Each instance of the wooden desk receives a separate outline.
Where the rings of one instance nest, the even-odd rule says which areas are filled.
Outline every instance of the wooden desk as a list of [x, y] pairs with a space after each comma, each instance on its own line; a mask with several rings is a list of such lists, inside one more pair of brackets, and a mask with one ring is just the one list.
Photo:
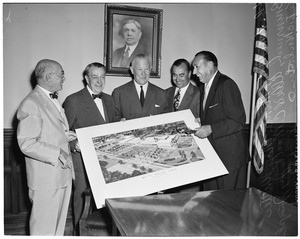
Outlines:
[[293, 205], [285, 202], [255, 188], [248, 189], [209, 191], [194, 193], [151, 195], [151, 196], [121, 198], [117, 199], [106, 199], [106, 205], [120, 234], [125, 236], [274, 236], [294, 236], [298, 235], [297, 208]]

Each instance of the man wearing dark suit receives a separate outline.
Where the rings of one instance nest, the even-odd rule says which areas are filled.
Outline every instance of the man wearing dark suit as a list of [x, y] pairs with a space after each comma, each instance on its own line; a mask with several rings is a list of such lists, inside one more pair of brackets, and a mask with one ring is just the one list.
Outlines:
[[124, 38], [125, 44], [123, 47], [117, 49], [113, 52], [112, 61], [112, 67], [124, 67], [129, 68], [130, 64], [130, 63], [136, 55], [143, 54], [150, 58], [150, 53], [149, 48], [145, 43], [145, 42], [141, 40], [142, 34], [142, 28], [139, 22], [138, 22], [134, 20], [128, 20], [124, 22], [121, 30], [123, 38]]
[[22, 102], [19, 107], [17, 113], [17, 117], [19, 121], [17, 132], [18, 143], [21, 150], [25, 155], [27, 180], [29, 191], [29, 197], [32, 204], [31, 213], [29, 223], [30, 235], [54, 235], [63, 236], [65, 227], [72, 186], [72, 176], [74, 179], [74, 173], [71, 155], [69, 148], [69, 141], [77, 139], [75, 133], [69, 131], [69, 126], [65, 114], [57, 97], [56, 92], [62, 90], [63, 81], [65, 81], [63, 68], [59, 63], [53, 60], [45, 59], [39, 61], [35, 68], [35, 74], [37, 81], [37, 85]]
[[222, 74], [218, 69], [218, 62], [216, 56], [212, 53], [208, 51], [203, 51], [196, 54], [193, 60], [194, 72], [203, 84], [201, 88], [200, 114], [201, 126], [195, 134], [197, 136], [201, 138], [208, 138], [213, 147], [230, 174], [207, 180], [203, 182], [203, 190], [246, 188], [246, 166], [249, 158], [244, 129], [246, 117], [240, 91], [237, 85], [232, 79], [227, 76]]
[[[81, 90], [67, 97], [63, 105], [65, 109], [67, 118], [71, 129], [74, 131], [79, 128], [109, 123], [114, 121], [114, 102], [111, 96], [103, 92], [105, 81], [106, 67], [100, 63], [96, 62], [88, 65], [83, 72], [83, 76], [87, 84], [87, 86]], [[88, 185], [88, 181], [78, 143], [77, 139], [75, 143], [70, 143], [76, 177], [74, 183], [74, 193], [73, 197], [74, 215], [75, 229], [78, 233], [78, 222], [82, 213], [84, 204], [83, 192]]]
[[136, 56], [133, 60], [130, 69], [133, 75], [133, 80], [125, 84], [120, 86], [113, 90], [112, 95], [114, 99], [115, 103], [115, 114], [117, 120], [126, 119], [126, 120], [160, 114], [167, 112], [167, 103], [165, 91], [162, 89], [149, 82], [150, 72], [150, 64], [148, 58], [144, 55], [141, 54]]
[[168, 111], [172, 112], [180, 110], [190, 109], [193, 114], [195, 118], [199, 118], [200, 114], [200, 92], [199, 88], [195, 86], [190, 82], [191, 70], [189, 62], [185, 59], [178, 59], [172, 64], [171, 71], [172, 81], [176, 85], [166, 89], [167, 98], [168, 102]]

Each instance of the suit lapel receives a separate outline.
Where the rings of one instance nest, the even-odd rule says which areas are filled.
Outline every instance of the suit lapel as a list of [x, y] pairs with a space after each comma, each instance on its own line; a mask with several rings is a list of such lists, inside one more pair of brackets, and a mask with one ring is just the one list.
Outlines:
[[[139, 97], [133, 81], [130, 81], [132, 82], [128, 85], [128, 89], [127, 89], [129, 97], [128, 98], [129, 102], [130, 100], [130, 104], [132, 108], [136, 109], [136, 112], [141, 112], [143, 108], [142, 107], [140, 103]], [[145, 101], [144, 108], [146, 103], [147, 102], [145, 97]], [[147, 98], [147, 95], [146, 96]]]
[[148, 87], [145, 99], [144, 106], [142, 109], [143, 114], [145, 112], [149, 112], [151, 108], [153, 102], [155, 102], [155, 97], [153, 85], [149, 82], [148, 85]]
[[190, 105], [189, 103], [192, 97], [193, 91], [193, 86], [190, 84], [192, 83], [190, 83], [187, 89], [181, 102], [179, 106], [179, 110], [185, 109], [190, 107], [188, 106]]
[[45, 94], [37, 85], [35, 89], [36, 90], [38, 97], [42, 100], [40, 100], [42, 103], [45, 109], [47, 109], [50, 113], [51, 111], [51, 115], [53, 115], [59, 119], [64, 125], [68, 126], [66, 119], [66, 117], [63, 117], [64, 113], [63, 109], [62, 111], [62, 115], [51, 100]]
[[113, 119], [109, 117], [114, 114], [113, 113], [113, 112], [110, 111], [114, 110], [113, 107], [113, 106], [112, 102], [107, 99], [105, 95], [103, 95], [102, 102], [103, 102], [103, 106], [106, 120], [107, 123], [112, 122]]
[[215, 95], [216, 89], [218, 85], [218, 81], [220, 76], [220, 72], [218, 71], [215, 77], [208, 94], [204, 110], [204, 118], [206, 114], [211, 101], [213, 99]]

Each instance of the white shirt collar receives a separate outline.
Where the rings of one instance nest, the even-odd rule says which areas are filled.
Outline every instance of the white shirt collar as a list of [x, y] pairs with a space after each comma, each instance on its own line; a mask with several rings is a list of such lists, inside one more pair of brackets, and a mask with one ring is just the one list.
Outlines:
[[[140, 94], [141, 89], [141, 85], [138, 84], [138, 82], [137, 84], [135, 80], [133, 80], [135, 85], [136, 91], [137, 89], [138, 94]], [[148, 81], [146, 84], [142, 85], [143, 87], [144, 95], [146, 95], [147, 90], [149, 83]]]
[[134, 44], [136, 45], [132, 45], [130, 46], [126, 45], [125, 51], [126, 51], [128, 47], [130, 49], [129, 52], [129, 57], [131, 55], [137, 46], [139, 44]]
[[91, 96], [94, 94], [95, 94], [97, 93], [93, 92], [89, 86], [88, 84], [87, 87], [87, 88]]
[[216, 75], [218, 71], [219, 70], [217, 70], [210, 80], [209, 79], [209, 83], [208, 81], [205, 85], [206, 90], [209, 91], [213, 82]]
[[53, 93], [49, 91], [39, 85], [37, 85], [47, 96], [49, 99], [54, 100], [50, 97], [50, 93]]
[[[182, 99], [186, 91], [190, 84], [190, 81], [187, 85], [181, 88], [180, 89], [180, 93], [181, 99]], [[176, 95], [179, 89], [177, 86], [175, 92], [174, 97]]]

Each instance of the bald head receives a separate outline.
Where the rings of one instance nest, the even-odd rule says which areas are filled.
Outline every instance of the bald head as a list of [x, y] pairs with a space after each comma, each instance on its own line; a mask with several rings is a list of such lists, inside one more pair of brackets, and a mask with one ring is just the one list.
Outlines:
[[65, 79], [64, 78], [64, 72], [62, 67], [57, 61], [49, 59], [41, 59], [37, 64], [35, 68], [35, 74], [37, 81], [38, 85], [39, 85], [48, 90], [52, 92], [61, 90], [62, 88], [62, 84]]

